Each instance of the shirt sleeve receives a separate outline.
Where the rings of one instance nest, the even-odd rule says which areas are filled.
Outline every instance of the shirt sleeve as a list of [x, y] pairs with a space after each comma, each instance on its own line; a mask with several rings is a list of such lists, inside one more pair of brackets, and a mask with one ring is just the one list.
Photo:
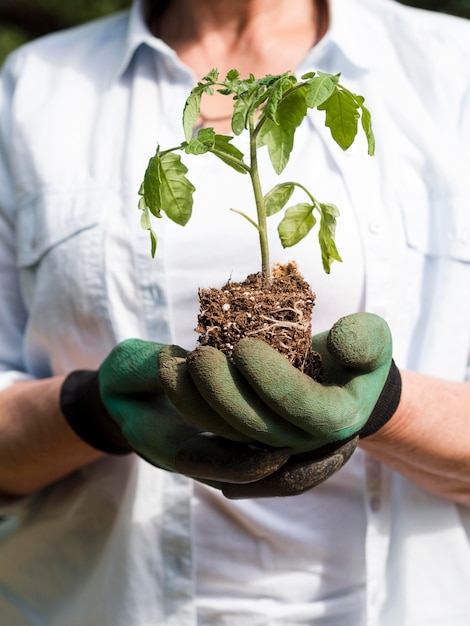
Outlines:
[[23, 356], [23, 335], [25, 330], [27, 315], [21, 295], [19, 275], [16, 259], [15, 224], [16, 198], [19, 190], [15, 188], [14, 171], [22, 164], [14, 162], [14, 146], [15, 126], [13, 118], [15, 87], [15, 69], [17, 74], [18, 57], [12, 55], [6, 62], [0, 73], [0, 303], [0, 389], [4, 388], [16, 381], [31, 377], [26, 373]]
[[[461, 106], [459, 124], [459, 134], [462, 139], [462, 143], [464, 151], [465, 168], [470, 169], [470, 81], [468, 81], [467, 88], [463, 97]], [[470, 341], [469, 343], [469, 350], [467, 367], [466, 380], [470, 382]], [[467, 210], [470, 211], [470, 197], [467, 197]], [[470, 232], [466, 234], [470, 237]]]

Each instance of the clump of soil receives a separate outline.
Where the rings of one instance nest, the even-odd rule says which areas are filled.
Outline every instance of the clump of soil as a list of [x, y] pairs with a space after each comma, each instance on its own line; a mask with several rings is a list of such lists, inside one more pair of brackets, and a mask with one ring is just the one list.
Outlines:
[[290, 262], [284, 265], [278, 264], [273, 269], [272, 281], [268, 284], [261, 273], [251, 274], [242, 282], [228, 282], [220, 289], [215, 288], [199, 289], [200, 310], [197, 329], [200, 345], [209, 345], [223, 351], [230, 359], [235, 346], [242, 337], [251, 336], [264, 340], [284, 355], [296, 367], [317, 380], [321, 378], [321, 356], [311, 349], [311, 316], [315, 301], [315, 295], [309, 285], [301, 275], [295, 262]]

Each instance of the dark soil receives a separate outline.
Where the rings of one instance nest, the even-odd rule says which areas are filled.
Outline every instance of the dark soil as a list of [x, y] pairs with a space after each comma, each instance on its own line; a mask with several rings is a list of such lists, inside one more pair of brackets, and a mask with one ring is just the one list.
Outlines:
[[227, 282], [221, 289], [211, 288], [199, 290], [200, 311], [196, 330], [199, 334], [199, 343], [217, 348], [231, 358], [234, 347], [241, 338], [250, 336], [262, 339], [287, 357], [292, 364], [300, 370], [318, 380], [321, 372], [321, 356], [311, 349], [311, 317], [316, 295], [301, 275], [295, 262], [291, 262], [284, 265], [276, 265], [273, 270], [273, 277], [270, 283], [265, 282], [261, 273], [249, 275], [243, 282]]

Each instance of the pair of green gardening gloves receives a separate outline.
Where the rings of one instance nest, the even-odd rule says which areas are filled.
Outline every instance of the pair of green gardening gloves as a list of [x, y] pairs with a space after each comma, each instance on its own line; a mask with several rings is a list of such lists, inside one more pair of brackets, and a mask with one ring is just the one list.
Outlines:
[[321, 483], [342, 466], [352, 454], [359, 438], [375, 433], [395, 412], [400, 398], [401, 377], [392, 359], [392, 343], [389, 329], [384, 320], [374, 314], [360, 313], [341, 318], [330, 331], [312, 337], [312, 346], [323, 358], [323, 382], [317, 382], [293, 367], [286, 358], [261, 340], [246, 337], [236, 347], [230, 362], [221, 351], [203, 345], [189, 353], [178, 347], [133, 339], [122, 342], [109, 355], [97, 371], [74, 371], [65, 379], [61, 395], [62, 412], [73, 429], [92, 446], [112, 454], [123, 454], [133, 451], [155, 466], [187, 475], [220, 489], [229, 498], [285, 496], [301, 493]]

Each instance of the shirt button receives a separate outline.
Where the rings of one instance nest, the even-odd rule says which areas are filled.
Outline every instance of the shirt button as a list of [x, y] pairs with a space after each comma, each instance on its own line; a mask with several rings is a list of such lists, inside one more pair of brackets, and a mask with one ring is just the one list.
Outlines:
[[380, 234], [383, 230], [383, 226], [381, 222], [375, 221], [371, 221], [369, 224], [369, 230], [371, 234], [376, 235]]
[[380, 509], [382, 504], [380, 496], [376, 495], [375, 495], [370, 498], [370, 502], [369, 502], [371, 510], [374, 512], [378, 512]]

